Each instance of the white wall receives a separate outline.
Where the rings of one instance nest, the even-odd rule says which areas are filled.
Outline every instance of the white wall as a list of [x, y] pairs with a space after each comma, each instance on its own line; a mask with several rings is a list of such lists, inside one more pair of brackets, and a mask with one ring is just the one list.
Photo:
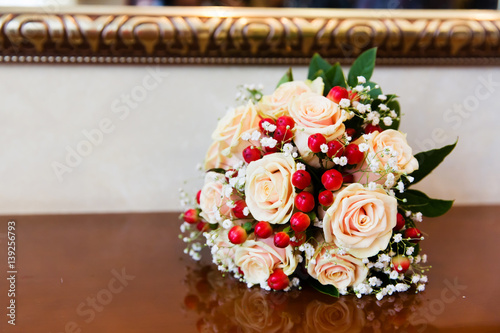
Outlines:
[[[42, 65], [4, 65], [0, 66], [0, 214], [76, 212], [149, 211], [179, 210], [178, 191], [185, 179], [193, 179], [190, 186], [195, 189], [202, 181], [197, 179], [196, 164], [202, 161], [213, 129], [217, 120], [233, 102], [237, 85], [245, 83], [263, 83], [269, 93], [286, 68], [282, 67], [236, 66], [225, 67], [177, 66], [152, 67], [140, 66]], [[450, 143], [459, 135], [460, 139], [456, 152], [420, 187], [431, 196], [457, 199], [457, 204], [500, 203], [500, 173], [496, 171], [500, 161], [499, 109], [500, 67], [378, 67], [373, 78], [386, 92], [399, 94], [404, 114], [401, 130], [408, 132], [409, 142], [419, 151]], [[74, 162], [59, 179], [53, 167], [54, 163], [67, 164], [68, 151], [78, 147], [90, 149], [88, 156]], [[85, 147], [84, 131], [90, 131], [100, 126], [107, 130], [100, 143]], [[140, 97], [140, 92], [147, 92], [143, 100], [127, 108], [121, 98], [134, 92]], [[305, 68], [295, 68], [295, 78], [305, 78]], [[162, 73], [155, 82], [151, 72]], [[495, 83], [484, 88], [483, 82], [489, 80]], [[456, 104], [464, 111], [452, 111]]]

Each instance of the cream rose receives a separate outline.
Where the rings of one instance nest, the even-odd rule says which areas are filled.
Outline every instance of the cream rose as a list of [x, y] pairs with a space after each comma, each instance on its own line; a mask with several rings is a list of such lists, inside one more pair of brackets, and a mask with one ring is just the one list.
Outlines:
[[255, 107], [250, 101], [248, 104], [229, 110], [224, 117], [220, 119], [215, 130], [212, 135], [212, 139], [217, 142], [220, 141], [225, 143], [224, 147], [220, 152], [226, 157], [231, 157], [235, 155], [239, 157], [244, 149], [249, 145], [248, 141], [242, 139], [241, 136], [246, 133], [251, 135], [254, 131], [259, 130], [259, 122], [261, 118], [258, 115]]
[[297, 261], [293, 253], [293, 249], [290, 245], [284, 249], [275, 247], [272, 237], [266, 239], [252, 240], [248, 240], [236, 249], [235, 256], [235, 264], [243, 271], [245, 279], [247, 283], [258, 284], [266, 282], [272, 272], [277, 268], [281, 268], [286, 275], [291, 275], [295, 270], [297, 266]]
[[234, 201], [238, 200], [240, 198], [236, 195], [226, 198], [223, 192], [225, 176], [221, 174], [213, 172], [207, 172], [204, 185], [201, 191], [200, 198], [200, 207], [202, 211], [199, 215], [208, 222], [213, 224], [221, 222], [225, 218], [232, 218], [232, 210], [227, 204], [229, 200]]
[[332, 285], [339, 289], [344, 289], [348, 287], [355, 286], [364, 281], [368, 273], [368, 268], [363, 264], [361, 260], [349, 254], [339, 255], [337, 246], [331, 245], [325, 245], [315, 254], [311, 260], [308, 260], [307, 267], [308, 273], [314, 278], [324, 285]]
[[306, 162], [314, 166], [319, 167], [319, 162], [308, 146], [308, 139], [310, 135], [319, 133], [325, 136], [328, 141], [336, 139], [343, 135], [345, 131], [345, 126], [343, 122], [345, 119], [338, 105], [329, 99], [319, 94], [311, 93], [304, 93], [292, 100], [289, 110], [291, 116], [296, 123], [295, 135], [294, 140], [299, 152]]
[[323, 303], [317, 300], [314, 300], [307, 305], [305, 314], [304, 331], [306, 333], [329, 333], [333, 332], [337, 333], [348, 332], [352, 333], [361, 332], [365, 325], [365, 321], [366, 315], [362, 309], [358, 307], [358, 299], [345, 297], [338, 299], [332, 304]]
[[374, 255], [386, 248], [390, 240], [392, 234], [392, 230], [396, 224], [397, 214], [397, 200], [393, 197], [387, 195], [385, 191], [379, 188], [373, 191], [366, 189], [359, 183], [354, 183], [337, 193], [333, 205], [327, 210], [323, 220], [323, 229], [326, 242], [330, 243], [334, 243], [338, 246], [346, 249], [353, 255], [359, 258], [366, 258]]
[[224, 150], [229, 148], [229, 145], [224, 141], [214, 141], [208, 150], [205, 158], [204, 165], [204, 169], [207, 170], [214, 168], [221, 168], [228, 169], [232, 167], [237, 163], [243, 160], [242, 156], [234, 154], [230, 157], [228, 157], [222, 154]]
[[247, 168], [245, 190], [247, 207], [254, 218], [259, 221], [266, 221], [272, 224], [282, 224], [287, 223], [293, 212], [295, 196], [294, 188], [291, 182], [291, 178], [296, 168], [295, 162], [292, 157], [286, 156], [282, 153], [276, 153], [265, 156], [259, 160], [250, 163]]
[[283, 115], [288, 115], [288, 111], [289, 103], [292, 99], [294, 97], [307, 92], [315, 92], [319, 94], [323, 93], [324, 84], [321, 78], [318, 78], [313, 81], [292, 81], [281, 84], [272, 94], [263, 96], [258, 105], [260, 113], [265, 117], [270, 117], [275, 119]]
[[355, 143], [359, 144], [364, 143], [368, 144], [367, 158], [359, 171], [353, 174], [355, 182], [359, 182], [363, 183], [373, 181], [383, 184], [386, 180], [385, 173], [390, 172], [395, 175], [395, 180], [397, 180], [401, 174], [409, 174], [418, 169], [419, 165], [412, 153], [412, 149], [407, 142], [406, 135], [396, 130], [389, 129], [379, 133], [378, 131], [373, 132], [370, 139], [366, 140], [361, 136]]

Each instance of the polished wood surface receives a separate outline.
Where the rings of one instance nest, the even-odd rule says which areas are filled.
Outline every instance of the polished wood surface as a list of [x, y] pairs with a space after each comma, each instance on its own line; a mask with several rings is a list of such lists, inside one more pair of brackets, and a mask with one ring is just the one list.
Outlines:
[[[455, 207], [444, 217], [424, 220], [421, 228], [427, 236], [421, 244], [432, 266], [426, 291], [420, 294], [406, 293], [386, 298], [381, 302], [370, 296], [359, 299], [353, 297], [331, 298], [304, 287], [303, 292], [269, 293], [254, 288], [250, 289], [229, 277], [222, 277], [210, 263], [207, 253], [201, 263], [196, 263], [183, 253], [183, 244], [178, 238], [178, 213], [32, 216], [0, 216], [0, 332], [124, 332], [392, 332], [500, 332], [500, 267], [498, 263], [500, 248], [500, 206]], [[16, 257], [17, 267], [16, 296], [16, 326], [7, 324], [8, 286], [5, 282], [7, 273], [7, 223], [16, 220]]]

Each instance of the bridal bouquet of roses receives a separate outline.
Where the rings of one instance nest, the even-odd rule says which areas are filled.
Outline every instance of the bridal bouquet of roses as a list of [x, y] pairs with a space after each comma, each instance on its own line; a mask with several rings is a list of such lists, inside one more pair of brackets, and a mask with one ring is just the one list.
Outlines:
[[185, 211], [181, 227], [187, 247], [185, 251], [198, 260], [202, 246], [210, 247], [213, 261], [221, 271], [230, 273], [250, 287], [256, 285], [268, 290], [288, 290], [306, 282], [326, 294], [335, 295], [353, 293], [357, 295], [374, 294], [379, 298], [412, 288], [417, 292], [425, 289], [428, 258], [420, 253], [420, 242], [424, 238], [418, 226], [424, 217], [435, 217], [445, 213], [452, 206], [452, 201], [433, 199], [421, 192], [410, 188], [430, 173], [454, 148], [455, 144], [413, 155], [405, 134], [398, 130], [401, 114], [397, 96], [383, 93], [381, 87], [371, 80], [375, 64], [376, 48], [363, 52], [355, 61], [346, 78], [339, 63], [331, 65], [317, 54], [311, 59], [307, 81], [294, 80], [291, 69], [283, 76], [274, 92], [268, 95], [253, 86], [245, 86], [246, 94], [239, 97], [241, 105], [229, 111], [219, 122], [212, 136], [213, 141], [206, 155], [204, 184], [193, 201], [194, 207]]

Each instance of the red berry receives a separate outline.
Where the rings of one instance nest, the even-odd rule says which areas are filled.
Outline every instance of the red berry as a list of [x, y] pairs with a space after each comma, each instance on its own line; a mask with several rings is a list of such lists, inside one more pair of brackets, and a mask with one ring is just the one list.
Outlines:
[[305, 212], [309, 212], [313, 210], [315, 206], [315, 202], [314, 197], [311, 193], [307, 192], [301, 192], [296, 196], [295, 201], [295, 205], [300, 211]]
[[404, 256], [399, 255], [393, 258], [392, 259], [393, 269], [400, 273], [404, 273], [408, 270], [410, 266], [410, 259]]
[[360, 99], [359, 95], [355, 92], [351, 91], [348, 92], [349, 96], [348, 98], [352, 101], [351, 102], [357, 101], [361, 100]]
[[243, 200], [239, 200], [235, 202], [235, 207], [232, 208], [232, 212], [233, 212], [236, 218], [241, 219], [248, 219], [249, 217], [249, 216], [244, 214], [244, 210], [247, 206], [245, 201]]
[[345, 131], [346, 134], [350, 137], [354, 139], [357, 133], [355, 129], [351, 128], [347, 128]]
[[327, 98], [338, 104], [341, 100], [342, 99], [347, 99], [349, 98], [349, 94], [347, 90], [345, 88], [338, 86], [334, 86], [329, 92], [327, 96]]
[[196, 195], [196, 201], [199, 205], [200, 204], [201, 190], [199, 190]]
[[319, 193], [318, 198], [319, 203], [323, 206], [330, 206], [332, 205], [334, 201], [334, 197], [332, 192], [328, 190], [326, 190]]
[[241, 244], [245, 242], [247, 238], [247, 233], [243, 227], [239, 226], [233, 226], [230, 230], [228, 234], [228, 238], [232, 244]]
[[273, 138], [279, 142], [290, 142], [293, 137], [293, 132], [291, 128], [289, 129], [288, 129], [284, 126], [278, 126], [274, 133], [274, 134]]
[[281, 290], [286, 289], [289, 285], [289, 280], [288, 276], [284, 273], [282, 269], [277, 269], [269, 276], [268, 280], [268, 283], [269, 287], [275, 290]]
[[357, 144], [349, 144], [345, 149], [344, 155], [347, 157], [348, 163], [349, 164], [353, 165], [358, 164], [364, 159], [364, 153], [360, 151], [359, 152], [359, 148]]
[[311, 150], [313, 153], [317, 153], [321, 152], [321, 145], [326, 144], [326, 138], [321, 134], [317, 133], [310, 136], [309, 135], [308, 142], [308, 146]]
[[310, 173], [304, 170], [299, 170], [295, 172], [294, 173], [291, 180], [293, 185], [297, 188], [302, 190], [308, 187], [311, 183], [311, 178]]
[[379, 133], [383, 131], [381, 127], [377, 125], [367, 124], [364, 130], [364, 132], [367, 134], [377, 131], [379, 132]]
[[271, 154], [280, 151], [280, 146], [278, 143], [276, 146], [272, 148], [270, 147], [264, 147], [265, 155]]
[[242, 154], [244, 159], [247, 163], [249, 163], [253, 161], [259, 160], [262, 156], [261, 152], [257, 148], [253, 146], [250, 146], [244, 149]]
[[284, 248], [288, 246], [290, 242], [290, 237], [287, 233], [283, 232], [279, 232], [275, 234], [274, 239], [274, 245], [279, 248]]
[[328, 142], [328, 150], [327, 155], [329, 158], [340, 157], [342, 156], [344, 152], [344, 148], [342, 144], [339, 141], [335, 140], [336, 141], [332, 141]]
[[270, 237], [273, 233], [273, 229], [270, 224], [269, 222], [264, 221], [260, 221], [255, 225], [254, 232], [257, 237], [262, 238], [266, 238]]
[[268, 123], [271, 125], [276, 125], [275, 121], [271, 118], [265, 118], [259, 121], [259, 127], [262, 133], [269, 134], [263, 126], [263, 123], [267, 122]]
[[277, 119], [276, 124], [278, 126], [285, 126], [283, 127], [289, 126], [289, 129], [293, 129], [295, 125], [295, 122], [292, 117], [288, 116], [282, 116]]
[[402, 214], [398, 213], [397, 214], [397, 222], [395, 227], [394, 228], [395, 231], [398, 231], [404, 228], [405, 224], [405, 219]]
[[196, 309], [198, 306], [199, 302], [199, 298], [195, 295], [189, 295], [189, 294], [185, 297], [184, 302], [185, 306], [189, 309], [192, 310]]
[[208, 226], [210, 225], [206, 222], [201, 221], [197, 223], [196, 228], [201, 232], [208, 231], [210, 227]]
[[310, 223], [310, 219], [308, 215], [301, 212], [296, 212], [298, 213], [293, 214], [290, 221], [291, 228], [296, 232], [300, 232], [304, 231], [309, 227]]
[[354, 181], [354, 176], [351, 174], [344, 174], [343, 177], [343, 183], [353, 183]]
[[197, 210], [195, 209], [189, 209], [184, 213], [183, 217], [184, 221], [191, 224], [198, 223], [200, 220], [200, 218]]
[[321, 180], [322, 183], [325, 188], [330, 191], [334, 191], [339, 190], [343, 183], [343, 178], [342, 174], [338, 171], [334, 169], [332, 169], [327, 171], [322, 175]]
[[405, 230], [404, 234], [404, 238], [408, 238], [408, 241], [415, 244], [419, 243], [421, 239], [422, 235], [419, 229], [415, 228], [409, 228]]
[[306, 239], [306, 234], [303, 232], [295, 232], [295, 236], [294, 234], [295, 240], [289, 242], [292, 247], [297, 247], [305, 243]]

